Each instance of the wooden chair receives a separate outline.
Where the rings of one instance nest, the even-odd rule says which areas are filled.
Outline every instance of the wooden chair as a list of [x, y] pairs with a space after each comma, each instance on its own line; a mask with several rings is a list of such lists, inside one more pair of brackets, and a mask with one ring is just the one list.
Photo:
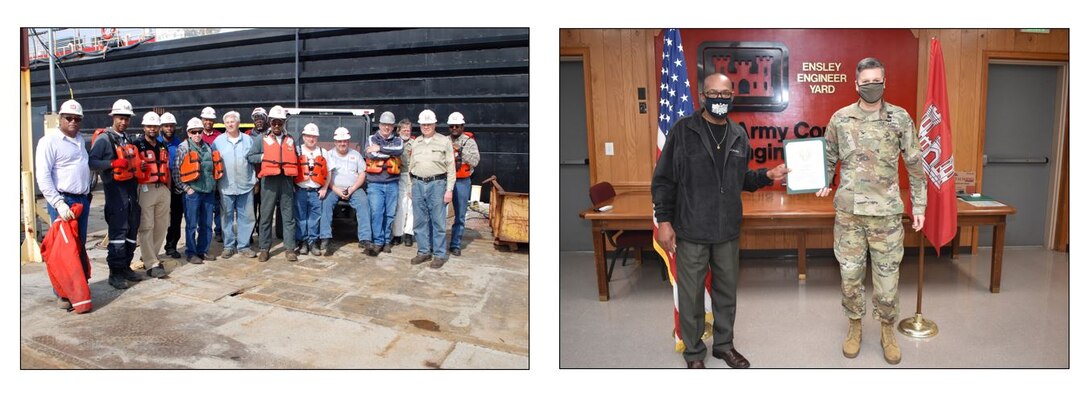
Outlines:
[[[644, 230], [625, 230], [623, 231], [610, 231], [606, 232], [605, 237], [615, 249], [612, 255], [612, 259], [607, 272], [607, 277], [609, 282], [617, 259], [622, 255], [623, 259], [621, 265], [626, 267], [627, 253], [633, 248], [638, 254], [638, 259], [641, 260], [643, 248], [648, 247], [652, 248], [653, 242], [653, 232]], [[613, 198], [616, 194], [612, 185], [608, 182], [601, 182], [590, 187], [590, 198], [593, 205], [597, 206]]]

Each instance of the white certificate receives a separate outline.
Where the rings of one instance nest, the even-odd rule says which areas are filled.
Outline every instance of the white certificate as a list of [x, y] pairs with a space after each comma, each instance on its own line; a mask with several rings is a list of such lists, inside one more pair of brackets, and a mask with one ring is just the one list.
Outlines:
[[825, 155], [825, 139], [821, 137], [791, 140], [784, 141], [785, 165], [791, 170], [787, 175], [786, 185], [788, 194], [814, 193], [828, 185]]

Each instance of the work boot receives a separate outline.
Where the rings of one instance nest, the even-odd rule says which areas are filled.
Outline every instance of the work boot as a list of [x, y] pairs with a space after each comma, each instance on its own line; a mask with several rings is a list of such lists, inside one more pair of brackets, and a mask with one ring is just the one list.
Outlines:
[[67, 299], [58, 297], [56, 300], [56, 305], [61, 309], [66, 311], [72, 309], [71, 302]]
[[166, 254], [175, 259], [181, 258], [181, 254], [175, 249], [170, 249], [172, 250], [166, 250]]
[[269, 251], [265, 249], [263, 249], [259, 252], [258, 257], [258, 261], [261, 262], [265, 262], [269, 260]]
[[289, 251], [285, 253], [286, 257], [286, 260], [290, 262], [294, 262], [298, 261], [297, 256], [294, 252]]
[[246, 248], [241, 251], [241, 254], [245, 257], [249, 258], [253, 258], [257, 256], [255, 252], [251, 249], [250, 248]]
[[165, 268], [161, 264], [157, 264], [157, 265], [153, 267], [146, 272], [149, 277], [156, 278], [161, 278], [166, 276]]
[[208, 254], [206, 254], [202, 256], [202, 259], [205, 261], [214, 261], [217, 259], [214, 255]]
[[203, 260], [200, 256], [196, 255], [193, 255], [188, 258], [188, 262], [191, 264], [203, 264]]
[[320, 253], [319, 255], [329, 255], [329, 239], [321, 239], [318, 245], [318, 249]]
[[403, 241], [405, 246], [411, 247], [413, 244], [414, 240], [414, 236], [411, 234], [405, 234], [403, 237]]
[[307, 248], [309, 252], [309, 254], [315, 256], [319, 256], [323, 253], [319, 250], [316, 245], [316, 242], [312, 241], [308, 241], [310, 242], [307, 242]]
[[387, 244], [382, 248], [382, 252], [387, 253], [391, 253], [392, 249], [392, 244]]
[[895, 331], [891, 323], [882, 323], [881, 328], [881, 343], [885, 360], [890, 364], [898, 364], [901, 360], [901, 352], [895, 337]]
[[125, 269], [120, 272], [120, 274], [125, 280], [133, 282], [138, 282], [144, 280], [145, 278], [134, 271], [130, 269]]
[[305, 255], [309, 254], [310, 250], [308, 244], [300, 241], [296, 247], [295, 250], [296, 254], [301, 255]]
[[430, 265], [430, 268], [434, 269], [438, 269], [442, 267], [446, 262], [448, 258], [434, 258]]
[[862, 323], [860, 319], [849, 319], [849, 325], [847, 337], [843, 344], [843, 355], [848, 358], [855, 358], [859, 353], [862, 335]]
[[365, 253], [370, 256], [376, 256], [379, 254], [374, 251], [374, 247], [372, 243], [369, 241], [360, 241], [359, 246], [362, 250]]
[[225, 249], [222, 253], [220, 257], [224, 259], [228, 259], [232, 257], [236, 252], [234, 249]]
[[108, 283], [113, 287], [117, 289], [127, 289], [131, 287], [131, 284], [122, 276], [118, 273], [111, 273], [108, 279]]
[[461, 249], [459, 248], [451, 248], [449, 252], [450, 252], [451, 255], [456, 256], [461, 256]]
[[410, 263], [413, 265], [417, 265], [432, 259], [432, 256], [428, 254], [421, 254], [411, 259]]
[[390, 244], [393, 245], [400, 245], [402, 241], [400, 236], [395, 236], [390, 240]]

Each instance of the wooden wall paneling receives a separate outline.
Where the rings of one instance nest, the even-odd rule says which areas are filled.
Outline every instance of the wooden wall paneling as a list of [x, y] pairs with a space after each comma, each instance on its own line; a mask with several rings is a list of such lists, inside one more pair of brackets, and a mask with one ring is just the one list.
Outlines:
[[635, 90], [634, 69], [637, 61], [646, 50], [644, 45], [633, 45], [632, 37], [635, 30], [627, 29], [621, 31], [622, 48], [626, 48], [625, 54], [628, 57], [618, 62], [622, 66], [620, 88], [612, 93], [612, 97], [619, 106], [618, 111], [621, 115], [620, 132], [615, 143], [617, 158], [615, 165], [619, 166], [616, 170], [623, 169], [622, 178], [630, 182], [646, 179], [639, 167], [640, 162], [645, 162], [647, 158], [641, 156], [644, 151], [638, 149], [641, 131], [640, 122], [635, 121], [638, 115], [637, 106], [637, 98]]

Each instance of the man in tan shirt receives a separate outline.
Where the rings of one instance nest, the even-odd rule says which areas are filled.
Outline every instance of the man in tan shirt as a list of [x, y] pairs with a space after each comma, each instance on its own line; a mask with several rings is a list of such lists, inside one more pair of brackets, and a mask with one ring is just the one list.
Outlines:
[[420, 113], [418, 121], [423, 135], [413, 141], [409, 163], [409, 196], [413, 201], [414, 228], [416, 240], [418, 244], [418, 254], [410, 261], [413, 265], [434, 259], [429, 266], [436, 269], [441, 268], [448, 258], [446, 247], [446, 204], [451, 202], [455, 179], [454, 153], [451, 139], [435, 132], [437, 122], [435, 113], [430, 110], [425, 110]]

